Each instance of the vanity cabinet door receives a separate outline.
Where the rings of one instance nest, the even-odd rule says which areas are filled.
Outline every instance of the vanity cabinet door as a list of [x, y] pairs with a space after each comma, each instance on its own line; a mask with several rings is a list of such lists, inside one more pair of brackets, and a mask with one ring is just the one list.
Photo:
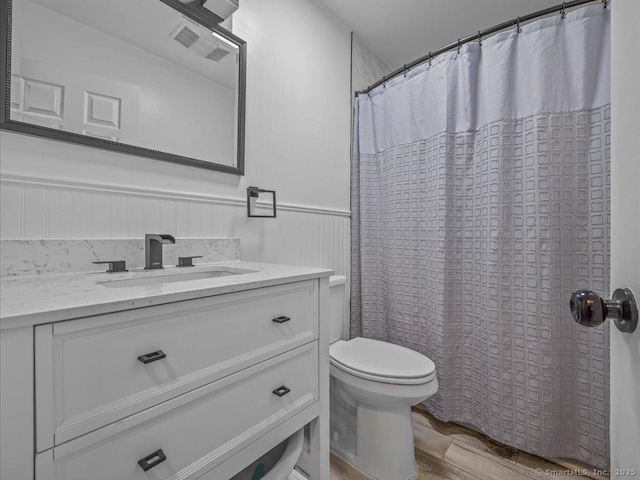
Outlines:
[[317, 338], [318, 324], [317, 281], [302, 282], [151, 307], [36, 327], [36, 378], [37, 452], [77, 437], [312, 341]]
[[[264, 435], [280, 426], [318, 400], [318, 342], [312, 342], [128, 418], [36, 455], [36, 480], [136, 480], [195, 479], [218, 466]], [[290, 426], [299, 429], [305, 424]]]

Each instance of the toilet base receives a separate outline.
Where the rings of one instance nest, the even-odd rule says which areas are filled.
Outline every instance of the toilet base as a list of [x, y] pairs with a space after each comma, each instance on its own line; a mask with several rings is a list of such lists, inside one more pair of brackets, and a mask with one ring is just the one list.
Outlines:
[[410, 407], [403, 406], [392, 409], [387, 408], [383, 409], [365, 405], [358, 405], [357, 412], [357, 435], [356, 454], [354, 458], [354, 467], [376, 480], [413, 480], [417, 474], [417, 468], [415, 460], [414, 442]]
[[417, 469], [415, 458], [411, 412], [410, 407], [405, 405], [391, 408], [387, 407], [380, 408], [366, 403], [356, 405], [347, 403], [342, 383], [331, 377], [331, 452], [344, 460], [371, 480], [411, 480], [417, 477]]

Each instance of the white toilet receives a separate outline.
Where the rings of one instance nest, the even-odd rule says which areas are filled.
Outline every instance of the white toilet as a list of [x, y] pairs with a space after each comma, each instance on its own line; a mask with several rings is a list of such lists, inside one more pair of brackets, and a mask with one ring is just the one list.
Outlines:
[[407, 480], [415, 478], [417, 473], [415, 459], [410, 407], [432, 396], [438, 389], [434, 363], [427, 357], [407, 348], [388, 343], [359, 337], [348, 341], [342, 340], [345, 327], [345, 276], [331, 276], [330, 281], [331, 322], [330, 333], [331, 414], [331, 451], [351, 464], [370, 478], [377, 480]]

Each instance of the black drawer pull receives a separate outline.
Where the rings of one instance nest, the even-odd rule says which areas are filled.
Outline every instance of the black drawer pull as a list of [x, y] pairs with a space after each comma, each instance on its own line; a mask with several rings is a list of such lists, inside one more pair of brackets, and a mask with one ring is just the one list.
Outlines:
[[281, 397], [287, 394], [291, 391], [290, 389], [283, 385], [273, 390], [273, 393], [279, 397]]
[[166, 460], [167, 458], [162, 449], [159, 449], [138, 461], [138, 464], [145, 472], [156, 466]]
[[153, 352], [137, 357], [138, 360], [144, 364], [152, 363], [153, 362], [166, 358], [166, 354], [161, 350], [156, 350], [158, 351]]
[[291, 318], [287, 316], [279, 316], [281, 317], [274, 318], [272, 321], [280, 324], [285, 323], [291, 320]]

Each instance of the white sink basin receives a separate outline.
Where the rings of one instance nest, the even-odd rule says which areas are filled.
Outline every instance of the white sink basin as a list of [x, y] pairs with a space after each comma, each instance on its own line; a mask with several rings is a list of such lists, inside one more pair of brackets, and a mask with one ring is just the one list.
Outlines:
[[255, 272], [250, 270], [227, 268], [213, 268], [201, 271], [185, 272], [179, 272], [156, 275], [149, 273], [148, 276], [124, 279], [102, 281], [97, 283], [105, 287], [112, 288], [127, 288], [131, 287], [155, 285], [179, 282], [208, 279], [226, 276], [240, 275]]

